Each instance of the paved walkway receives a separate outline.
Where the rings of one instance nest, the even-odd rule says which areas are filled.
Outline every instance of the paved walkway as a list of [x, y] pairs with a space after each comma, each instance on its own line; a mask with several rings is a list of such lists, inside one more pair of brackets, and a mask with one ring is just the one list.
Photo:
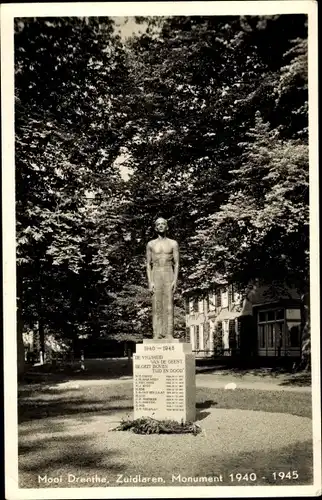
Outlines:
[[[126, 414], [121, 412], [110, 414], [91, 414], [90, 419], [78, 414], [61, 417], [50, 417], [28, 421], [20, 425], [20, 446], [22, 451], [19, 457], [20, 472], [19, 476], [21, 488], [56, 486], [37, 482], [38, 474], [61, 478], [59, 488], [86, 486], [118, 486], [117, 479], [125, 477], [134, 477], [139, 474], [143, 477], [161, 477], [161, 485], [180, 486], [182, 477], [184, 486], [186, 477], [210, 477], [222, 475], [222, 485], [232, 485], [229, 474], [239, 472], [256, 474], [253, 485], [270, 483], [272, 479], [271, 472], [278, 466], [278, 470], [290, 470], [290, 455], [292, 459], [292, 469], [297, 470], [301, 481], [312, 482], [311, 463], [312, 422], [309, 418], [280, 413], [273, 413], [245, 410], [219, 409], [206, 409], [198, 414], [198, 422], [203, 432], [197, 435], [140, 435], [129, 432], [112, 432]], [[107, 484], [102, 485], [89, 482], [82, 484], [69, 483], [69, 474], [76, 478], [105, 477]]]
[[[306, 392], [311, 392], [311, 386], [282, 385], [286, 383], [286, 379], [282, 377], [262, 377], [251, 375], [237, 376], [239, 375], [222, 374], [219, 373], [215, 374], [196, 374], [196, 386], [198, 387], [233, 390], [242, 389], [277, 391]], [[83, 379], [65, 382], [55, 385], [55, 389], [60, 388], [77, 388], [86, 386], [109, 385], [117, 385], [121, 383], [132, 383], [133, 379], [129, 376], [126, 376], [115, 379], [86, 379], [86, 374]]]
[[287, 382], [282, 378], [275, 379], [270, 377], [255, 377], [251, 375], [246, 375], [242, 377], [234, 375], [208, 374], [197, 374], [196, 379], [196, 383], [197, 387], [205, 387], [218, 389], [222, 388], [233, 389], [251, 389], [275, 391], [284, 391], [307, 392], [311, 391], [311, 386], [282, 385]]

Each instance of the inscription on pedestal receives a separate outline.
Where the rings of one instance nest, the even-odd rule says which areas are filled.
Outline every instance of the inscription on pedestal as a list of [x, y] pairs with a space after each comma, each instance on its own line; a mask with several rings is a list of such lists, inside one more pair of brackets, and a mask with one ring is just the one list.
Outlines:
[[166, 345], [148, 345], [140, 346], [142, 351], [134, 356], [134, 413], [137, 418], [141, 416], [150, 416], [156, 418], [165, 418], [179, 420], [186, 420], [188, 416], [192, 417], [193, 413], [187, 406], [191, 399], [187, 395], [187, 391], [191, 390], [195, 392], [194, 379], [194, 359], [192, 354], [187, 354], [182, 351], [182, 344]]

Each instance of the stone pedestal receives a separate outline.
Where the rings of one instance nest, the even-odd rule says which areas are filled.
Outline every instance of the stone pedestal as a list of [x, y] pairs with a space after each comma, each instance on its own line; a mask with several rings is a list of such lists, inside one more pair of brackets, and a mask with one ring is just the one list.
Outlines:
[[144, 340], [142, 344], [137, 344], [136, 352], [133, 356], [134, 404], [134, 418], [151, 417], [159, 420], [195, 421], [195, 397], [196, 393], [195, 376], [195, 357], [192, 352], [192, 347], [190, 343], [183, 343], [176, 339], [162, 339], [160, 340]]

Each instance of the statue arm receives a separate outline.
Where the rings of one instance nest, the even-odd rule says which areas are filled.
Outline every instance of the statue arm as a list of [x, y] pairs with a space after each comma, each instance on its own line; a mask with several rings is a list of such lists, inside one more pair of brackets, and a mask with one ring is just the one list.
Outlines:
[[178, 243], [176, 242], [174, 242], [173, 252], [174, 270], [173, 289], [174, 291], [175, 289], [177, 284], [179, 268], [179, 250]]
[[148, 242], [146, 249], [146, 266], [148, 282], [149, 287], [150, 291], [153, 291], [152, 275], [151, 271], [152, 255], [152, 250]]

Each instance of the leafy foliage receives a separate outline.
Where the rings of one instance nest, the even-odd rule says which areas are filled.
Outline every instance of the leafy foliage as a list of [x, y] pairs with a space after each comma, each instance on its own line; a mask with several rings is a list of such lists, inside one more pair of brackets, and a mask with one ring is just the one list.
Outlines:
[[[168, 217], [172, 234], [180, 242], [182, 285], [184, 289], [203, 286], [201, 281], [212, 276], [217, 278], [223, 270], [221, 263], [208, 259], [205, 266], [204, 239], [196, 237], [209, 226], [209, 217], [215, 217], [236, 189], [234, 178], [248, 154], [247, 145], [251, 138], [249, 134], [255, 123], [255, 116], [259, 106], [264, 120], [272, 131], [272, 138], [277, 132], [282, 140], [286, 136], [293, 141], [283, 147], [291, 157], [293, 147], [301, 148], [307, 129], [307, 116], [304, 112], [307, 98], [305, 64], [307, 67], [305, 16], [239, 17], [178, 17], [148, 20], [152, 33], [132, 39], [130, 46], [133, 77], [139, 90], [140, 114], [132, 114], [132, 126], [135, 131], [134, 139], [129, 147], [128, 167], [133, 171], [128, 185], [132, 195], [127, 209], [128, 219], [139, 234], [144, 227], [150, 226], [158, 214]], [[289, 107], [294, 91], [297, 97], [298, 121]], [[256, 144], [252, 151], [254, 158], [248, 158], [249, 165], [254, 159], [253, 175], [260, 160], [256, 159]], [[259, 170], [249, 183], [253, 187], [263, 172]], [[275, 34], [282, 26], [284, 31], [277, 43]], [[289, 216], [285, 207], [276, 217]], [[145, 242], [149, 235], [140, 233], [140, 242]], [[199, 282], [193, 276], [200, 267]], [[138, 244], [138, 253], [143, 254], [143, 245]], [[278, 196], [278, 190], [271, 193], [272, 200]], [[155, 36], [154, 29], [157, 24], [160, 36]], [[300, 135], [303, 141], [298, 145], [295, 141]], [[273, 151], [279, 153], [279, 143]], [[197, 243], [192, 247], [191, 242], [194, 238]], [[235, 252], [235, 248], [231, 244], [229, 250]], [[241, 197], [245, 193], [240, 189]]]
[[[114, 210], [117, 210], [117, 195], [121, 181], [119, 169], [113, 164], [123, 139], [120, 132], [126, 116], [119, 112], [120, 102], [125, 100], [127, 82], [124, 52], [119, 39], [113, 32], [113, 24], [108, 18], [35, 19], [16, 19], [15, 29], [16, 111], [16, 175], [18, 294], [22, 312], [22, 321], [31, 325], [36, 321], [65, 335], [75, 337], [77, 328], [88, 325], [95, 328], [95, 311], [100, 279], [95, 270], [95, 260], [98, 250], [92, 245], [96, 228], [95, 213], [87, 193], [102, 190], [110, 196], [114, 196]], [[106, 255], [112, 248], [105, 248]]]
[[308, 275], [309, 217], [308, 195], [309, 191], [308, 154], [308, 146], [296, 140], [281, 140], [276, 130], [273, 132], [257, 111], [255, 126], [248, 133], [248, 142], [242, 145], [244, 151], [241, 157], [241, 165], [238, 170], [233, 170], [230, 183], [231, 193], [226, 203], [221, 206], [219, 211], [209, 216], [203, 228], [199, 230], [193, 240], [195, 245], [203, 248], [203, 256], [195, 272], [196, 276], [212, 275], [218, 270], [231, 279], [244, 284], [259, 277], [266, 282], [279, 279], [303, 290]]

